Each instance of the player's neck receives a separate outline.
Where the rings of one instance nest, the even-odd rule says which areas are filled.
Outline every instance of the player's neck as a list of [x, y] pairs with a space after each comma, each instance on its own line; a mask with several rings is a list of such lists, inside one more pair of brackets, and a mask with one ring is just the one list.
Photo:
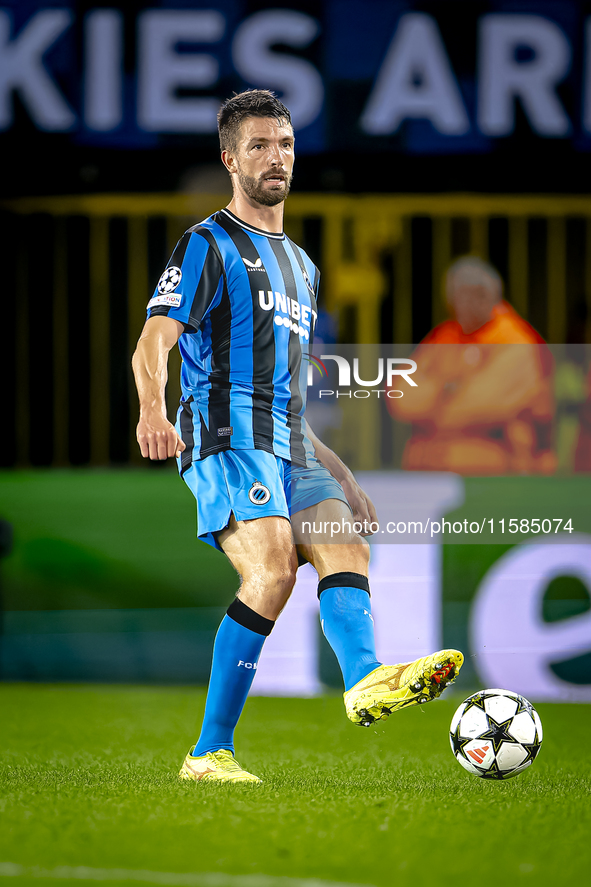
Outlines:
[[274, 206], [265, 206], [240, 193], [235, 195], [226, 208], [240, 220], [251, 226], [270, 233], [283, 233], [284, 201]]

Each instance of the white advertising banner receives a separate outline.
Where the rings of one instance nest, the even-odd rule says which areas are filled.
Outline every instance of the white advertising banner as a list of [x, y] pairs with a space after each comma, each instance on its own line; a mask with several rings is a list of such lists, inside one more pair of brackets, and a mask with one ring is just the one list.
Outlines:
[[[574, 684], [560, 678], [551, 669], [552, 663], [563, 662], [591, 652], [591, 611], [550, 623], [543, 620], [542, 601], [550, 581], [561, 576], [576, 576], [591, 593], [591, 536], [583, 533], [545, 537], [544, 542], [523, 542], [499, 557], [476, 588], [470, 610], [468, 651], [481, 686], [509, 688], [536, 700], [559, 701], [591, 701], [591, 684]], [[442, 545], [393, 543], [372, 546], [370, 581], [378, 658], [385, 662], [405, 662], [439, 648], [445, 642], [442, 629]], [[263, 650], [252, 692], [261, 695], [314, 695], [320, 691], [317, 577], [310, 565], [300, 568], [294, 592]], [[409, 503], [413, 503], [413, 520], [438, 520], [464, 502], [464, 479], [452, 474], [388, 472], [359, 473], [358, 480], [374, 501], [379, 516], [386, 507], [390, 515], [393, 502], [404, 502], [407, 515]]]

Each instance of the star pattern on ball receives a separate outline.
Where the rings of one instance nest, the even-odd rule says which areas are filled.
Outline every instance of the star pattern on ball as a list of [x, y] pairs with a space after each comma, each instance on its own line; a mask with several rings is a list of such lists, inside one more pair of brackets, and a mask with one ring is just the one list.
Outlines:
[[513, 744], [516, 740], [509, 734], [508, 730], [511, 725], [513, 718], [510, 718], [503, 722], [499, 723], [493, 719], [489, 714], [487, 717], [489, 729], [479, 734], [479, 739], [492, 741], [495, 754], [498, 752], [503, 742], [507, 742]]
[[[531, 703], [524, 696], [506, 691], [485, 691], [476, 692], [464, 702], [454, 716], [455, 726], [450, 732], [450, 741], [454, 755], [461, 763], [470, 765], [470, 771], [487, 780], [505, 780], [522, 772], [530, 766], [536, 758], [542, 742], [541, 728], [537, 714]], [[525, 715], [532, 719], [527, 731], [529, 741], [517, 737], [523, 734], [524, 724], [523, 718], [516, 734], [514, 729], [515, 719]], [[486, 751], [487, 747], [492, 749], [492, 760], [484, 767], [478, 766], [477, 755]], [[509, 717], [507, 706], [499, 706], [496, 700], [506, 698], [513, 700], [515, 708]], [[513, 764], [511, 758], [511, 748], [522, 750]]]
[[181, 269], [175, 266], [171, 266], [165, 270], [160, 279], [158, 285], [158, 292], [163, 295], [173, 292], [178, 286], [182, 277]]
[[475, 707], [485, 711], [485, 703], [487, 698], [489, 698], [489, 695], [482, 691], [480, 691], [472, 696], [470, 702], [470, 707]]
[[518, 708], [516, 714], [526, 711], [532, 718], [533, 706], [529, 701], [523, 697], [517, 695], [518, 704]]
[[[475, 737], [470, 737], [464, 738], [460, 736], [460, 723], [451, 738], [452, 739], [454, 754], [459, 753], [466, 757], [464, 749]], [[478, 773], [482, 778], [494, 780], [499, 780], [504, 778], [504, 774], [500, 771], [495, 758], [487, 770], [482, 770]], [[477, 738], [483, 742], [492, 741], [495, 754], [499, 750], [494, 745], [494, 740], [489, 734], [494, 731], [490, 729], [480, 734]], [[473, 705], [468, 707], [484, 708], [480, 703], [481, 700], [474, 700]], [[490, 727], [490, 717], [486, 718]]]
[[480, 775], [485, 779], [496, 780], [500, 780], [504, 778], [504, 774], [501, 773], [495, 759], [489, 769], [484, 771]]

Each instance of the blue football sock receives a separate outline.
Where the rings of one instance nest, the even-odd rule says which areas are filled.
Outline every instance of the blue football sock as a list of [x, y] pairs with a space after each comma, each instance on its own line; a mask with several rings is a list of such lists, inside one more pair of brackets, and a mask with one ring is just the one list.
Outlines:
[[319, 582], [318, 593], [320, 600], [320, 614], [322, 629], [337, 658], [343, 675], [345, 690], [348, 690], [381, 664], [376, 658], [373, 621], [371, 611], [368, 580], [360, 574], [347, 572], [329, 575]]
[[192, 754], [197, 757], [223, 748], [234, 752], [233, 736], [235, 728], [245, 703], [256, 672], [257, 663], [265, 640], [274, 625], [273, 621], [259, 615], [236, 597], [220, 625], [215, 639], [212, 666], [201, 733]]

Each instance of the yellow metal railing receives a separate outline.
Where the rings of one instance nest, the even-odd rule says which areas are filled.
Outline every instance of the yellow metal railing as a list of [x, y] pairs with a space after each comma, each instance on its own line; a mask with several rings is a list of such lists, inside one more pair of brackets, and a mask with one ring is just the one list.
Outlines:
[[[524, 317], [530, 317], [530, 238], [528, 226], [531, 219], [545, 220], [546, 335], [550, 342], [565, 342], [568, 324], [567, 289], [567, 220], [576, 219], [585, 226], [586, 251], [578, 285], [588, 308], [585, 340], [591, 342], [591, 196], [526, 196], [445, 194], [433, 195], [329, 195], [293, 194], [286, 203], [286, 232], [297, 242], [302, 242], [307, 221], [319, 221], [321, 234], [317, 247], [322, 274], [322, 304], [338, 316], [352, 311], [356, 342], [363, 344], [385, 341], [404, 343], [413, 342], [413, 300], [423, 300], [433, 325], [445, 318], [442, 282], [444, 271], [457, 252], [469, 252], [489, 258], [490, 219], [505, 219], [507, 227], [506, 281], [508, 298]], [[69, 387], [72, 369], [68, 360], [68, 340], [73, 322], [68, 313], [68, 217], [87, 217], [90, 227], [88, 247], [90, 343], [90, 463], [100, 465], [109, 462], [110, 408], [109, 398], [110, 340], [109, 291], [110, 270], [109, 223], [119, 217], [127, 223], [127, 306], [128, 350], [131, 355], [145, 318], [145, 307], [154, 284], [149, 271], [148, 224], [153, 217], [165, 220], [168, 253], [185, 229], [227, 203], [228, 195], [197, 194], [121, 194], [25, 198], [4, 202], [1, 208], [18, 215], [46, 214], [54, 218], [53, 307], [53, 464], [68, 464]], [[27, 332], [30, 321], [26, 298], [22, 297], [15, 330], [17, 409], [15, 434], [21, 461], [26, 464], [32, 430], [28, 401], [30, 367]], [[431, 267], [431, 292], [413, 291], [413, 251], [424, 249], [424, 259]], [[431, 226], [430, 245], [413, 244], [412, 224], [415, 218], [428, 218]], [[169, 412], [174, 413], [178, 397], [179, 356], [170, 358]], [[23, 297], [27, 290], [27, 258], [24, 245], [16, 259], [18, 291]], [[392, 328], [383, 330], [380, 319], [383, 300], [392, 299]], [[134, 434], [134, 421], [130, 421], [130, 460], [139, 461]], [[361, 467], [373, 467], [378, 456], [371, 446], [366, 452], [374, 452]], [[454, 245], [454, 231], [462, 229], [462, 249]], [[130, 389], [131, 414], [135, 416], [135, 393]], [[385, 273], [384, 259], [393, 262], [392, 274]]]

